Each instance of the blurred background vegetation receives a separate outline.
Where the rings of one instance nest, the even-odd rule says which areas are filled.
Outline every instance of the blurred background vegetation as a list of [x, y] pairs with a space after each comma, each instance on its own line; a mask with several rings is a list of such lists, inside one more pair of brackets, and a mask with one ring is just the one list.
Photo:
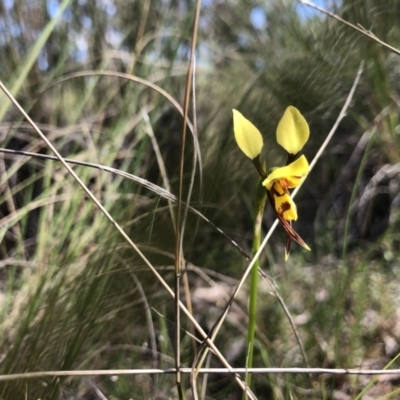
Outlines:
[[[206, 0], [202, 5], [196, 61], [196, 119], [201, 151], [202, 180], [197, 168], [192, 203], [250, 254], [253, 208], [258, 173], [237, 148], [233, 137], [231, 108], [237, 108], [263, 132], [268, 167], [284, 163], [284, 155], [275, 142], [275, 128], [286, 106], [295, 105], [309, 121], [312, 136], [304, 151], [311, 160], [339, 115], [362, 61], [365, 67], [347, 116], [296, 198], [300, 218], [294, 227], [313, 250], [309, 253], [294, 244], [289, 262], [284, 263], [284, 231], [278, 229], [261, 258], [261, 266], [275, 282], [298, 327], [311, 367], [382, 368], [398, 355], [400, 339], [400, 230], [400, 58], [348, 27], [294, 1]], [[0, 374], [53, 370], [173, 367], [173, 301], [148, 269], [58, 162], [0, 153]], [[184, 0], [33, 0], [3, 0], [0, 4], [0, 78], [64, 157], [116, 167], [177, 193], [182, 118], [167, 99], [145, 85], [113, 76], [77, 75], [84, 71], [107, 71], [130, 74], [158, 85], [183, 104], [195, 2]], [[78, 166], [73, 168], [168, 282], [173, 285], [174, 228], [167, 200], [133, 182], [99, 170]], [[184, 247], [195, 317], [208, 330], [221, 312], [228, 294], [244, 271], [247, 262], [234, 247], [209, 225], [190, 214], [185, 229]], [[0, 399], [163, 399], [176, 398], [174, 375], [151, 377], [147, 375], [1, 381]], [[306, 367], [287, 318], [269, 288], [260, 282], [259, 315], [254, 367]], [[323, 376], [310, 378], [306, 375], [255, 375], [252, 382], [258, 399], [355, 399], [372, 378]], [[400, 48], [400, 1], [344, 0], [318, 2], [354, 24], [360, 24], [394, 47]], [[0, 137], [3, 148], [50, 154], [48, 149], [4, 95], [0, 93]], [[245, 366], [247, 295], [244, 289], [215, 342], [233, 367]], [[240, 399], [241, 391], [228, 375], [210, 375], [205, 383], [207, 399]], [[361, 398], [397, 398], [400, 382], [394, 379], [380, 379]], [[190, 337], [182, 332], [182, 363], [190, 367], [194, 355]], [[193, 142], [189, 135], [187, 150], [185, 190], [188, 191]], [[269, 208], [264, 219], [265, 233], [275, 218]], [[219, 360], [212, 358], [210, 366], [220, 366]], [[183, 382], [190, 396], [188, 377]]]

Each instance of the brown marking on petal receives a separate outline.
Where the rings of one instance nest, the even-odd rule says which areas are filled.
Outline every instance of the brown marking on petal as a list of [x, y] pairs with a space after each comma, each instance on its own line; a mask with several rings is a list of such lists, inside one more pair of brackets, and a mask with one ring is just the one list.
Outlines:
[[271, 187], [270, 191], [274, 196], [279, 197], [283, 196], [285, 193], [280, 194], [276, 188], [275, 185], [271, 185], [273, 186]]
[[281, 205], [280, 210], [280, 214], [282, 214], [283, 215], [285, 211], [287, 211], [291, 209], [291, 207], [290, 203], [286, 202], [283, 202]]

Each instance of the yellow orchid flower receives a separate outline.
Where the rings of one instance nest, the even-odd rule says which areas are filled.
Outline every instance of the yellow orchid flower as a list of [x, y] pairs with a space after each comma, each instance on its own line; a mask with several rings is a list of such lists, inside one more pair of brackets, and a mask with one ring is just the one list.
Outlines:
[[285, 261], [289, 257], [291, 242], [291, 238], [308, 250], [310, 249], [300, 236], [292, 229], [292, 221], [296, 221], [298, 217], [296, 205], [291, 197], [288, 189], [299, 186], [303, 181], [309, 170], [309, 165], [306, 157], [303, 155], [293, 162], [286, 166], [273, 169], [272, 171], [262, 183], [268, 190], [268, 197], [278, 217], [286, 232]]
[[258, 129], [239, 112], [237, 110], [233, 110], [235, 138], [239, 147], [247, 157], [251, 159], [263, 180], [262, 184], [266, 187], [269, 200], [286, 233], [285, 260], [289, 257], [290, 248], [292, 239], [308, 250], [311, 250], [292, 227], [292, 221], [296, 221], [298, 217], [296, 205], [290, 195], [289, 189], [295, 188], [301, 184], [309, 171], [309, 165], [305, 156], [303, 155], [296, 159], [296, 157], [307, 141], [309, 137], [309, 128], [307, 122], [298, 110], [294, 106], [289, 106], [286, 110], [277, 127], [277, 142], [285, 149], [288, 154], [288, 164], [283, 167], [272, 168], [269, 174], [266, 174], [261, 166], [259, 159], [263, 144], [263, 139]]

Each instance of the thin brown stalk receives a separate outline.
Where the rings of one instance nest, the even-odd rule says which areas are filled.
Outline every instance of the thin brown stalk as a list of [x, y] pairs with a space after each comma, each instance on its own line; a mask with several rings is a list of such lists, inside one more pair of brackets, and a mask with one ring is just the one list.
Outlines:
[[[182, 217], [183, 183], [187, 125], [188, 115], [190, 100], [192, 79], [194, 63], [194, 58], [197, 42], [197, 38], [198, 24], [200, 15], [201, 1], [197, 0], [193, 24], [192, 36], [189, 62], [186, 80], [184, 104], [183, 109], [183, 122], [181, 138], [181, 149], [180, 156], [179, 179], [178, 200], [176, 220], [176, 233], [175, 256], [175, 310], [176, 320], [175, 341], [176, 363], [176, 381], [179, 399], [183, 399], [180, 374], [179, 370], [180, 366], [180, 312], [179, 304], [180, 288], [180, 279], [183, 263], [183, 227], [185, 223]], [[187, 287], [186, 291], [190, 299], [190, 291]], [[186, 279], [186, 287], [189, 284]]]
[[[203, 180], [202, 171], [202, 165], [201, 154], [198, 139], [196, 108], [196, 88], [195, 84], [196, 72], [195, 56], [192, 63], [194, 63], [192, 77], [192, 94], [193, 126], [193, 135], [199, 150], [193, 152], [191, 177], [186, 200], [186, 204], [189, 206], [195, 181], [195, 179], [197, 164], [199, 164], [199, 189], [198, 204], [202, 206], [202, 184]], [[189, 311], [193, 313], [191, 294], [187, 269], [187, 261], [183, 265], [184, 270], [183, 281], [186, 304]], [[195, 240], [197, 230], [200, 221], [196, 220], [192, 242], [192, 244]], [[185, 206], [184, 209], [183, 221], [186, 221], [189, 207]], [[181, 239], [181, 248], [183, 244], [182, 242], [184, 235], [185, 223], [182, 224]], [[196, 341], [192, 340], [192, 346], [195, 355], [197, 351], [197, 345]], [[189, 328], [194, 335], [194, 330], [191, 324]]]

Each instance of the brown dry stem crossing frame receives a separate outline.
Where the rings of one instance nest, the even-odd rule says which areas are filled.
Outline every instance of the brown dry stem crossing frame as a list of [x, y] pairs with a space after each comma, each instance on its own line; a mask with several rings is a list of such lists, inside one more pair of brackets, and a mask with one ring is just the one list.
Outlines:
[[[377, 370], [363, 369], [340, 369], [318, 368], [229, 368], [201, 368], [199, 371], [200, 374], [208, 374], [212, 373], [221, 374], [229, 374], [233, 373], [240, 374], [248, 373], [257, 374], [308, 374], [319, 375], [323, 374], [338, 375], [374, 376], [381, 375], [400, 375], [400, 369], [381, 369]], [[173, 368], [169, 369], [121, 369], [99, 370], [84, 370], [78, 371], [74, 370], [68, 371], [63, 370], [59, 371], [50, 371], [32, 372], [4, 375], [0, 375], [0, 381], [8, 381], [24, 379], [33, 379], [58, 376], [61, 377], [101, 376], [122, 375], [162, 374], [175, 374], [176, 370]], [[192, 368], [183, 367], [179, 369], [182, 374], [191, 374]]]

